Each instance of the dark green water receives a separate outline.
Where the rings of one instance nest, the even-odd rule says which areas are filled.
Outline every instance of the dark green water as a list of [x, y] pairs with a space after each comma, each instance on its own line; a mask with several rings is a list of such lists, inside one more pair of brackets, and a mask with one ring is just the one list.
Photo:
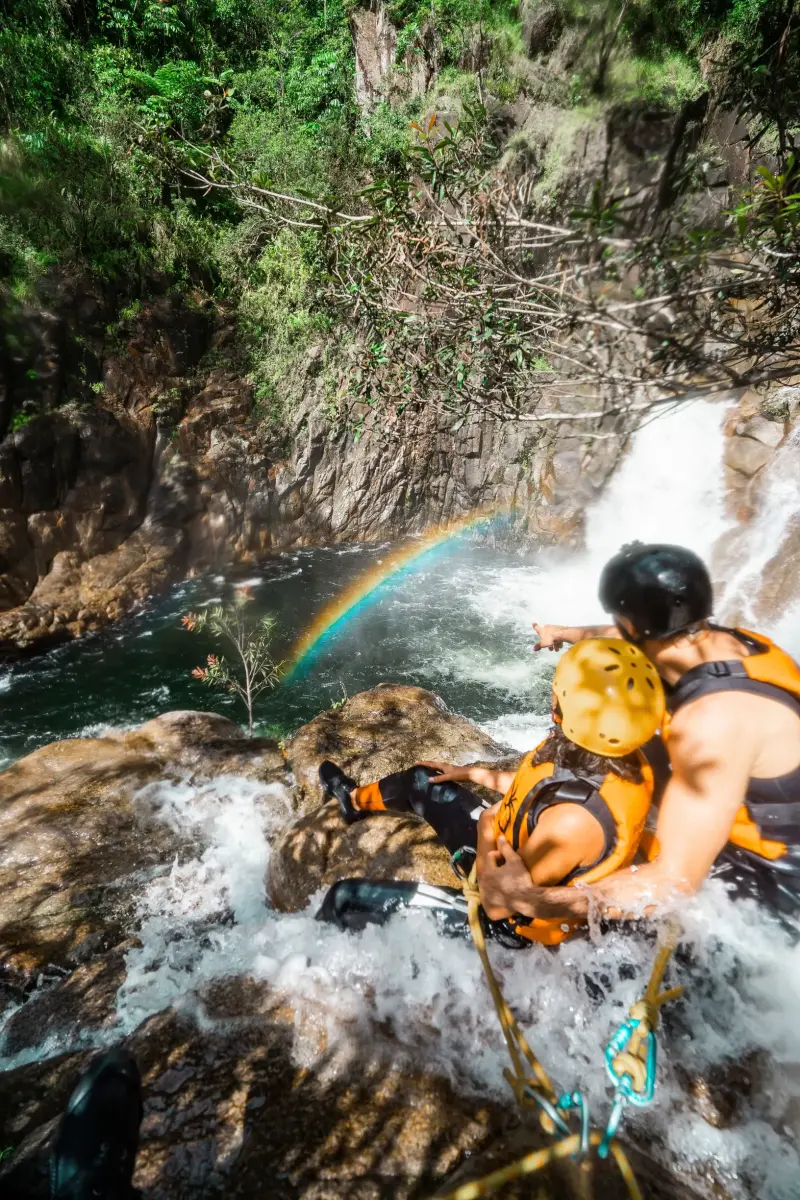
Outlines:
[[[529, 559], [479, 543], [459, 540], [383, 585], [377, 596], [325, 641], [305, 674], [282, 684], [258, 702], [257, 729], [263, 732], [288, 733], [341, 697], [385, 681], [414, 683], [437, 690], [451, 707], [484, 723], [502, 720], [495, 732], [513, 737], [520, 724], [530, 726], [527, 715], [546, 713], [548, 688], [543, 663], [533, 660], [524, 588], [534, 574]], [[9, 761], [57, 738], [98, 733], [104, 726], [131, 727], [163, 712], [180, 708], [211, 709], [240, 720], [244, 712], [228, 694], [214, 692], [191, 678], [192, 669], [217, 647], [208, 637], [188, 633], [180, 626], [181, 615], [215, 599], [229, 598], [236, 582], [250, 581], [256, 610], [273, 612], [278, 620], [277, 657], [284, 657], [310, 623], [342, 590], [380, 563], [389, 546], [293, 552], [279, 557], [246, 574], [208, 577], [181, 585], [122, 622], [19, 664], [0, 676], [0, 761]], [[511, 712], [512, 730], [503, 729], [502, 717]]]

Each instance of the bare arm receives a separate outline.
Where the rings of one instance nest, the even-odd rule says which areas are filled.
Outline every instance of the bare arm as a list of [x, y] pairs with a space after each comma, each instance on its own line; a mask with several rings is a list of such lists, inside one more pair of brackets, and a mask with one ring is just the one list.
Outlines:
[[[573, 804], [560, 804], [545, 810], [525, 844], [519, 859], [525, 874], [524, 886], [546, 887], [562, 880], [576, 868], [595, 862], [602, 851], [604, 838], [600, 823], [589, 813]], [[480, 888], [481, 875], [496, 847], [494, 835], [494, 816], [498, 806], [494, 806], [481, 815], [478, 828], [478, 879]], [[491, 920], [498, 920], [520, 910], [504, 903], [492, 904], [483, 897], [484, 908]]]
[[454, 782], [473, 783], [503, 794], [509, 790], [515, 778], [515, 772], [477, 766], [453, 766], [442, 762], [424, 761], [420, 765], [434, 769], [440, 772], [436, 782]]
[[557, 625], [541, 625], [534, 623], [533, 628], [540, 640], [533, 648], [535, 652], [545, 649], [560, 650], [564, 644], [573, 644], [590, 638], [601, 637], [619, 638], [621, 636], [616, 625], [573, 627]]
[[552, 886], [559, 883], [578, 867], [588, 866], [597, 860], [602, 852], [605, 839], [599, 822], [589, 813], [575, 804], [558, 804], [545, 810], [521, 850], [521, 857], [533, 883], [543, 887]]
[[[487, 902], [480, 887], [480, 882], [490, 857], [495, 854], [497, 845], [494, 832], [494, 819], [499, 803], [486, 810], [480, 816], [478, 823], [477, 850], [477, 858], [476, 862], [478, 883], [481, 894], [483, 908], [490, 920], [500, 920], [511, 916], [513, 910], [507, 906], [501, 897], [498, 903]], [[528, 885], [533, 881], [523, 865], [527, 879]]]
[[495, 853], [488, 855], [482, 890], [491, 904], [503, 902], [513, 911], [532, 916], [553, 917], [586, 917], [592, 899], [611, 917], [642, 912], [646, 907], [698, 889], [727, 840], [737, 811], [743, 800], [757, 749], [756, 738], [747, 708], [752, 698], [733, 695], [706, 697], [677, 715], [670, 730], [670, 746], [673, 774], [661, 804], [657, 832], [660, 845], [659, 857], [652, 863], [618, 872], [589, 889], [571, 888], [539, 889], [524, 881], [527, 874], [522, 861], [501, 838]]

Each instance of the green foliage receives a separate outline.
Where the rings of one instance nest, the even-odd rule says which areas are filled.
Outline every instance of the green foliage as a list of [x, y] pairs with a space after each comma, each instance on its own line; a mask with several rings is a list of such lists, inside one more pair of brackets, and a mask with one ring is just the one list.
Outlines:
[[497, 36], [517, 24], [517, 4], [512, 0], [389, 0], [387, 8], [390, 19], [399, 28], [398, 53], [401, 58], [419, 42], [434, 32], [441, 45], [440, 66], [462, 66], [477, 28], [490, 37]]
[[783, 171], [776, 174], [764, 165], [757, 167], [758, 183], [752, 188], [745, 191], [733, 213], [740, 238], [745, 238], [755, 230], [762, 238], [768, 230], [776, 247], [784, 246], [788, 249], [792, 248], [800, 231], [800, 163], [792, 153], [786, 160]]
[[721, 35], [736, 41], [751, 39], [757, 35], [759, 23], [766, 12], [775, 5], [775, 0], [640, 0], [630, 6], [625, 18], [625, 26], [639, 53], [652, 53], [655, 48], [697, 49], [700, 44], [712, 37]]
[[209, 607], [198, 614], [190, 613], [182, 618], [182, 623], [188, 631], [200, 633], [207, 630], [213, 638], [228, 648], [232, 657], [230, 661], [223, 656], [209, 655], [205, 667], [196, 667], [191, 676], [212, 688], [226, 691], [237, 696], [245, 705], [248, 715], [248, 731], [251, 738], [253, 733], [253, 708], [256, 700], [264, 691], [273, 689], [280, 681], [282, 667], [273, 660], [270, 652], [276, 624], [274, 617], [268, 615], [258, 618], [249, 615], [246, 609], [252, 598], [245, 588], [239, 588], [232, 604]]
[[232, 288], [240, 278], [247, 277], [247, 286], [242, 290], [239, 305], [240, 331], [251, 348], [250, 374], [255, 384], [259, 412], [274, 420], [279, 417], [278, 397], [281, 383], [286, 383], [289, 392], [310, 342], [325, 329], [327, 320], [317, 305], [318, 241], [316, 235], [283, 228], [255, 258], [250, 252], [252, 241], [258, 241], [259, 223], [245, 220], [233, 233], [222, 256], [222, 271]]
[[136, 298], [155, 274], [181, 286], [217, 290], [242, 307], [242, 327], [259, 396], [266, 400], [306, 334], [310, 337], [320, 322], [307, 281], [315, 247], [303, 244], [297, 264], [290, 261], [295, 250], [278, 237], [275, 243], [228, 195], [206, 195], [188, 184], [182, 170], [202, 164], [209, 150], [221, 145], [236, 167], [280, 189], [328, 197], [341, 189], [352, 191], [360, 174], [403, 147], [396, 117], [379, 113], [369, 136], [359, 130], [353, 96], [353, 47], [343, 0], [100, 0], [89, 6], [51, 0], [0, 0], [0, 285], [19, 300], [34, 301], [38, 281], [52, 269], [91, 271]]
[[15, 432], [25, 427], [34, 418], [36, 414], [32, 412], [17, 412], [12, 417], [8, 427], [10, 432]]
[[705, 86], [693, 57], [685, 52], [672, 50], [645, 57], [641, 56], [621, 57], [610, 69], [610, 91], [614, 96], [629, 100], [642, 99], [652, 102], [664, 101], [678, 105], [701, 94]]
[[[134, 305], [154, 280], [215, 293], [236, 309], [248, 369], [256, 386], [258, 413], [279, 420], [282, 397], [301, 385], [307, 352], [351, 306], [362, 314], [372, 283], [364, 261], [381, 271], [387, 248], [351, 237], [345, 246], [295, 208], [275, 212], [255, 189], [245, 199], [229, 182], [244, 178], [263, 190], [317, 201], [336, 212], [372, 212], [382, 233], [413, 228], [418, 179], [441, 201], [481, 193], [497, 149], [486, 132], [496, 101], [512, 102], [519, 91], [520, 31], [516, 0], [388, 0], [389, 15], [397, 26], [400, 75], [422, 53], [438, 75], [437, 93], [455, 100], [465, 113], [459, 133], [416, 145], [409, 129], [410, 106], [381, 104], [362, 120], [354, 101], [355, 62], [349, 19], [354, 0], [0, 0], [0, 284], [3, 296], [31, 303], [44, 276], [55, 270], [89, 272], [115, 284], [123, 323], [136, 317]], [[800, 113], [799, 21], [787, 25], [792, 0], [629, 0], [579, 0], [561, 0], [566, 21], [585, 31], [588, 47], [610, 46], [605, 76], [611, 98], [643, 98], [679, 104], [705, 87], [697, 65], [702, 52], [724, 98], [740, 105], [758, 138], [779, 151], [780, 203], [766, 177], [736, 211], [743, 238], [757, 228], [794, 230], [793, 169], [786, 168]], [[378, 317], [350, 387], [367, 405], [376, 403], [398, 361], [406, 364], [389, 389], [405, 397], [444, 380], [451, 400], [531, 368], [543, 357], [517, 319], [490, 300], [475, 306], [470, 334], [459, 342], [442, 325], [415, 359], [418, 332], [401, 296], [393, 318]], [[590, 95], [598, 84], [589, 52], [563, 82], [563, 100], [570, 105], [545, 157], [532, 201], [554, 197]], [[609, 236], [618, 219], [599, 195], [589, 202], [580, 227], [591, 237]], [[469, 289], [481, 272], [476, 265], [457, 270], [457, 287]], [[224, 187], [208, 189], [188, 172], [212, 173]], [[433, 271], [450, 271], [445, 251]], [[330, 284], [337, 271], [347, 285]]]

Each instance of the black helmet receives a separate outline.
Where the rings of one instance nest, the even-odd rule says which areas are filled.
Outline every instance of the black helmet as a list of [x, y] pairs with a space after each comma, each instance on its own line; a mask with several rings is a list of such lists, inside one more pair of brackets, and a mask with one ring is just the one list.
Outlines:
[[601, 575], [599, 596], [604, 609], [613, 614], [626, 617], [632, 626], [635, 635], [631, 640], [657, 639], [669, 637], [710, 616], [713, 609], [712, 583], [706, 566], [698, 556], [688, 549], [679, 546], [634, 542], [623, 547], [619, 553], [607, 563]]

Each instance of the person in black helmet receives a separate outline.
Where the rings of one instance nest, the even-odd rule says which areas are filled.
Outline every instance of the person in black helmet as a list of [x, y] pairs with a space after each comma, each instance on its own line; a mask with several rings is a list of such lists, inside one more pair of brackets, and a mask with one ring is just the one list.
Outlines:
[[[600, 601], [613, 618], [613, 626], [592, 628], [534, 625], [540, 640], [537, 649], [557, 649], [588, 637], [616, 635], [639, 646], [654, 663], [667, 689], [668, 715], [663, 732], [672, 769], [661, 800], [657, 829], [648, 864], [613, 874], [590, 890], [607, 915], [637, 912], [698, 888], [711, 873], [722, 875], [738, 895], [754, 896], [796, 929], [800, 920], [800, 668], [792, 658], [762, 635], [712, 624], [713, 592], [708, 570], [698, 555], [680, 546], [634, 543], [624, 547], [604, 568], [600, 582]], [[592, 897], [583, 889], [536, 889], [508, 843], [500, 838], [480, 881], [486, 914], [505, 908], [529, 916], [575, 917], [585, 915]]]

